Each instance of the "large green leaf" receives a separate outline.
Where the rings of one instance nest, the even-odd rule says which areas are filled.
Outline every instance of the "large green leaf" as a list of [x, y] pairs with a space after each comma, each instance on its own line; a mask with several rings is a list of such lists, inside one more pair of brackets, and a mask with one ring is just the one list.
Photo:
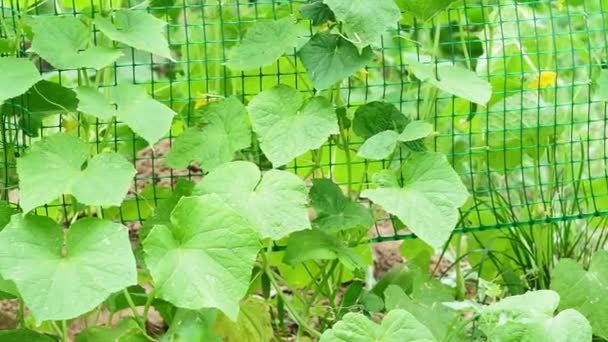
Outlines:
[[251, 224], [230, 207], [216, 194], [196, 197], [183, 197], [171, 213], [172, 228], [158, 225], [153, 228], [144, 242], [145, 260], [156, 286], [156, 295], [179, 307], [191, 309], [198, 309], [206, 307], [220, 309], [232, 320], [237, 320], [239, 309], [239, 302], [247, 291], [252, 270], [260, 246], [257, 234]]
[[492, 87], [489, 82], [481, 78], [474, 72], [459, 66], [424, 64], [408, 58], [409, 69], [419, 80], [428, 82], [439, 89], [449, 94], [460, 97], [469, 101], [475, 103], [485, 106], [492, 96]]
[[76, 137], [63, 133], [59, 133], [50, 136], [34, 144], [25, 156], [17, 159], [17, 170], [20, 180], [20, 204], [24, 212], [28, 212], [38, 206], [48, 203], [63, 194], [73, 194], [79, 202], [88, 205], [120, 205], [129, 188], [130, 183], [136, 171], [130, 163], [117, 153], [101, 153], [88, 160], [87, 166], [83, 165], [87, 161], [89, 148], [87, 144]]
[[367, 229], [373, 225], [374, 220], [370, 210], [362, 205], [345, 196], [339, 186], [328, 179], [314, 179], [309, 195], [312, 207], [316, 210], [316, 217], [313, 222], [315, 226], [324, 231], [329, 232], [335, 232], [347, 230], [355, 228], [362, 228]]
[[594, 335], [608, 339], [608, 300], [608, 252], [604, 251], [598, 251], [593, 257], [589, 268], [586, 272], [580, 264], [570, 259], [561, 259], [554, 269], [552, 276], [551, 288], [559, 293], [561, 300], [559, 308], [561, 310], [570, 308], [575, 309], [585, 315], [592, 325]]
[[270, 170], [263, 175], [255, 164], [243, 161], [236, 161], [222, 165], [204, 177], [202, 181], [196, 185], [193, 193], [198, 195], [211, 194], [216, 194], [249, 221], [258, 232], [262, 238], [271, 238], [277, 241], [293, 232], [310, 228], [307, 208], [306, 187], [303, 181], [295, 175], [289, 172], [277, 170]]
[[234, 153], [250, 146], [251, 142], [251, 129], [248, 122], [246, 109], [238, 99], [231, 97], [205, 105], [198, 111], [201, 117], [197, 127], [190, 128], [177, 137], [166, 158], [167, 165], [173, 168], [186, 168], [190, 162], [195, 161], [204, 169], [208, 171], [220, 165], [230, 161], [234, 158]]
[[155, 100], [149, 96], [144, 88], [140, 86], [128, 84], [120, 84], [113, 89], [111, 98], [107, 98], [96, 90], [89, 87], [80, 87], [76, 89], [79, 101], [79, 109], [87, 114], [93, 115], [103, 119], [107, 119], [113, 116], [126, 123], [132, 130], [143, 138], [151, 145], [155, 144], [159, 140], [169, 131], [175, 112], [170, 108]]
[[290, 236], [283, 260], [287, 264], [293, 265], [307, 261], [316, 260], [330, 260], [339, 259], [348, 269], [353, 270], [357, 268], [363, 268], [364, 264], [360, 257], [337, 238], [322, 231], [317, 229], [296, 232]]
[[70, 16], [38, 16], [32, 18], [30, 24], [34, 35], [30, 51], [35, 52], [55, 67], [61, 69], [89, 68], [100, 69], [116, 61], [122, 54], [120, 50], [107, 47], [95, 46], [90, 46], [92, 36], [90, 28], [77, 18]]
[[91, 310], [113, 293], [136, 283], [136, 267], [126, 227], [120, 224], [93, 218], [86, 218], [71, 225], [65, 236], [63, 228], [48, 217], [13, 215], [11, 222], [0, 234], [0, 272], [3, 277], [14, 281], [25, 303], [37, 321], [71, 319]]
[[335, 15], [336, 19], [342, 23], [343, 29], [351, 41], [360, 48], [373, 44], [378, 43], [382, 34], [389, 28], [397, 28], [397, 23], [401, 18], [401, 13], [399, 7], [395, 4], [394, 0], [324, 0], [323, 2], [328, 5]]
[[114, 26], [109, 19], [98, 17], [95, 20], [95, 24], [99, 30], [111, 39], [125, 44], [140, 50], [152, 53], [165, 58], [171, 58], [171, 54], [165, 34], [165, 29], [167, 23], [146, 12], [123, 9], [119, 10], [114, 13]]
[[436, 248], [441, 247], [448, 239], [459, 218], [458, 208], [465, 203], [469, 195], [467, 190], [457, 173], [453, 169], [443, 154], [427, 153], [415, 154], [405, 162], [399, 175], [389, 171], [384, 171], [374, 176], [374, 181], [379, 188], [365, 190], [361, 195], [381, 206], [388, 212], [395, 215], [415, 234], [430, 245]]
[[439, 341], [433, 337], [431, 332], [410, 313], [404, 310], [397, 309], [391, 311], [385, 316], [380, 324], [376, 324], [364, 315], [359, 313], [348, 313], [330, 329], [325, 331], [320, 338], [320, 342], [368, 342], [373, 341], [392, 342], [413, 341], [426, 342]]
[[281, 19], [272, 21], [262, 21], [258, 22], [248, 29], [241, 42], [229, 52], [229, 58], [226, 64], [231, 69], [244, 71], [258, 68], [272, 64], [287, 51], [297, 45], [300, 34], [299, 26], [291, 17]]
[[305, 102], [298, 90], [285, 85], [281, 85], [262, 92], [252, 99], [248, 106], [248, 110], [250, 114], [254, 131], [258, 134], [261, 148], [264, 153], [272, 163], [275, 168], [286, 164], [295, 158], [312, 149], [316, 149], [323, 145], [331, 134], [337, 134], [339, 131], [336, 114], [329, 102], [324, 97], [315, 97]]
[[19, 95], [25, 92], [37, 82], [41, 80], [41, 76], [35, 66], [27, 59], [11, 57], [0, 58], [0, 73], [3, 77], [0, 77], [0, 104], [4, 101]]
[[450, 6], [454, 2], [458, 0], [426, 0], [422, 1], [412, 0], [397, 0], [397, 3], [402, 10], [415, 16], [416, 17], [425, 21], [430, 19]]
[[590, 324], [584, 316], [576, 310], [570, 309], [564, 310], [554, 317], [554, 313], [559, 303], [560, 298], [556, 292], [548, 290], [531, 291], [522, 295], [507, 297], [498, 302], [484, 308], [480, 316], [479, 327], [488, 337], [490, 341], [510, 341], [514, 342], [523, 341], [539, 341], [543, 342], [564, 341], [592, 341], [592, 333]]
[[367, 47], [360, 53], [355, 45], [338, 35], [320, 32], [314, 35], [298, 52], [298, 56], [303, 62], [309, 77], [312, 81], [315, 88], [320, 91], [329, 88], [338, 82], [352, 75], [367, 65], [373, 59], [373, 53], [371, 48]]

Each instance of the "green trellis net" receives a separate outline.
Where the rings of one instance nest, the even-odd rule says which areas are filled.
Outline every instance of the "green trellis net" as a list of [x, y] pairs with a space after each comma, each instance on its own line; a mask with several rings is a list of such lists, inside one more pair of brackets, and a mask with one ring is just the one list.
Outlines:
[[[373, 61], [340, 85], [347, 109], [343, 114], [349, 118], [364, 102], [383, 101], [393, 104], [402, 112], [414, 118], [434, 119], [436, 135], [429, 139], [428, 146], [445, 153], [473, 195], [462, 208], [456, 232], [547, 224], [557, 228], [568, 225], [603, 227], [608, 216], [608, 192], [606, 106], [608, 99], [608, 0], [492, 0], [428, 1], [427, 13], [434, 14], [432, 4], [445, 3], [451, 5], [426, 22], [407, 13], [409, 0], [397, 1], [405, 12], [399, 24], [386, 32], [374, 50]], [[104, 209], [104, 217], [135, 225], [143, 223], [159, 203], [170, 198], [173, 189], [180, 187], [179, 179], [196, 180], [203, 176], [200, 168], [170, 169], [163, 162], [175, 136], [181, 133], [200, 107], [220, 96], [236, 95], [246, 104], [253, 96], [280, 83], [304, 90], [307, 84], [306, 71], [292, 50], [272, 65], [253, 71], [233, 72], [224, 65], [230, 50], [254, 22], [287, 17], [301, 18], [299, 8], [310, 1], [284, 0], [153, 0], [149, 1], [75, 0], [48, 1], [0, 0], [0, 55], [10, 48], [7, 37], [14, 37], [21, 14], [94, 18], [100, 5], [146, 11], [167, 22], [167, 36], [175, 59], [162, 58], [130, 48], [123, 49], [123, 55], [99, 84], [103, 87], [114, 87], [118, 84], [144, 84], [151, 95], [179, 113], [168, 136], [152, 150], [126, 126], [116, 125], [111, 140], [96, 143], [110, 145], [131, 160], [139, 172], [123, 206]], [[35, 90], [6, 102], [1, 108], [2, 199], [18, 203], [15, 159], [33, 142], [55, 131], [78, 131], [77, 99], [62, 89], [81, 85], [85, 77], [77, 70], [57, 70], [33, 54], [32, 58], [46, 79]], [[285, 167], [302, 177], [313, 175], [315, 164], [338, 183], [349, 184], [357, 191], [369, 187], [372, 173], [381, 170], [386, 161], [370, 161], [354, 156], [350, 161], [342, 149], [328, 143], [316, 155], [305, 154]], [[458, 65], [472, 70], [492, 85], [492, 95], [487, 106], [475, 105], [453, 93], [476, 95], [476, 85], [465, 80], [441, 79], [441, 65]], [[422, 82], [412, 74], [412, 59], [423, 65], [430, 61], [429, 46], [439, 49], [434, 82]], [[373, 241], [410, 238], [395, 221], [393, 233], [377, 230]], [[59, 215], [69, 209], [59, 200], [36, 210], [45, 215]], [[31, 37], [19, 37], [24, 57]], [[108, 121], [96, 120], [97, 130], [107, 126]], [[264, 164], [258, 149], [248, 151]], [[358, 149], [362, 142], [354, 139], [351, 148]], [[311, 34], [323, 27], [309, 27]], [[101, 34], [93, 31], [95, 42]]]

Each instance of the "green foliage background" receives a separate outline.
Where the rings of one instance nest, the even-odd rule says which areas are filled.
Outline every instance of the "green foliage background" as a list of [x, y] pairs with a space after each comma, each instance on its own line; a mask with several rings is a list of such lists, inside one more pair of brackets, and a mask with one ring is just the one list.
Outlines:
[[[607, 4], [595, 0], [563, 1], [462, 0], [458, 1], [353, 1], [352, 8], [337, 0], [324, 0], [334, 13], [324, 13], [322, 8], [303, 7], [309, 1], [287, 0], [174, 1], [166, 0], [109, 2], [112, 18], [95, 3], [83, 0], [46, 1], [0, 0], [0, 119], [0, 170], [3, 220], [11, 215], [15, 206], [45, 217], [14, 219], [4, 228], [0, 266], [30, 303], [34, 303], [38, 320], [71, 318], [94, 307], [72, 305], [74, 312], [56, 311], [51, 298], [35, 296], [38, 289], [23, 285], [46, 274], [20, 274], [20, 248], [13, 243], [29, 245], [35, 236], [20, 231], [22, 226], [45, 235], [47, 243], [33, 246], [32, 266], [48, 261], [48, 268], [76, 275], [92, 256], [112, 253], [102, 243], [87, 252], [83, 240], [116, 241], [114, 253], [133, 264], [129, 248], [110, 220], [139, 226], [149, 274], [157, 283], [156, 296], [183, 308], [218, 307], [233, 321], [239, 320], [236, 298], [244, 293], [260, 248], [258, 238], [276, 240], [268, 249], [285, 250], [283, 262], [292, 266], [311, 259], [340, 260], [347, 278], [366, 262], [352, 249], [366, 232], [335, 238], [342, 229], [371, 225], [373, 218], [333, 184], [316, 179], [308, 198], [302, 178], [327, 178], [391, 213], [374, 221], [391, 220], [395, 231], [377, 230], [371, 242], [412, 239], [415, 235], [398, 231], [405, 226], [435, 248], [443, 246], [453, 230], [470, 233], [466, 250], [473, 266], [489, 258], [493, 262], [477, 270], [482, 278], [495, 279], [499, 274], [512, 293], [521, 293], [521, 283], [507, 279], [527, 277], [525, 262], [544, 260], [550, 270], [557, 256], [591, 263], [593, 250], [603, 247], [608, 206], [606, 106], [608, 99]], [[83, 293], [88, 303], [97, 302], [116, 291], [139, 282], [110, 259], [106, 271], [125, 274], [92, 293]], [[184, 275], [201, 273], [196, 264], [202, 259], [235, 265], [205, 269], [231, 285], [223, 288], [202, 276], [192, 288], [183, 289]], [[71, 226], [66, 242], [70, 258], [51, 258], [62, 254], [60, 225]], [[548, 270], [544, 276], [531, 277], [532, 288], [549, 288]], [[403, 254], [427, 253], [428, 247], [405, 243]], [[306, 211], [308, 199], [320, 217], [311, 224]], [[521, 251], [510, 245], [516, 238], [536, 247]], [[328, 33], [325, 21], [339, 21], [339, 35]], [[391, 319], [409, 321], [411, 317], [398, 307]], [[0, 278], [1, 292], [14, 293], [13, 284]], [[206, 235], [193, 234], [198, 219], [205, 222]], [[159, 141], [170, 146], [168, 151], [145, 150]], [[214, 244], [231, 231], [241, 239]], [[97, 229], [83, 239], [82, 221]], [[292, 246], [308, 246], [309, 256], [284, 243], [287, 235]], [[93, 214], [107, 220], [79, 219], [77, 213]], [[344, 326], [351, 320], [371, 325], [364, 317], [349, 315]], [[570, 268], [582, 274], [584, 270], [562, 262], [560, 271]], [[560, 305], [575, 306], [580, 302], [568, 297]], [[560, 280], [555, 289], [569, 289], [569, 281]], [[278, 211], [289, 219], [258, 214]], [[205, 289], [213, 291], [217, 299], [199, 295]], [[67, 288], [62, 289], [66, 297], [77, 290]], [[138, 265], [142, 265], [142, 250], [137, 250]], [[429, 149], [446, 155], [419, 153]], [[180, 249], [194, 250], [184, 257]], [[253, 146], [250, 122], [256, 135]], [[240, 250], [232, 256], [226, 248]], [[265, 267], [276, 261], [263, 259]], [[546, 321], [560, 319], [547, 314]], [[450, 241], [460, 250], [460, 241]]]

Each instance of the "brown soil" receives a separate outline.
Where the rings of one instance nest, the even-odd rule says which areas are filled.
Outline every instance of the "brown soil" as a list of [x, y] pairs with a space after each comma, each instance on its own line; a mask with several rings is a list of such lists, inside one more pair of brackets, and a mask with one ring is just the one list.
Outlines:
[[[404, 260], [399, 249], [403, 241], [386, 241], [388, 242], [375, 243], [372, 247], [374, 255], [374, 277], [379, 280], [386, 272], [396, 265], [402, 263]], [[391, 236], [395, 234], [392, 222], [389, 220], [379, 220], [370, 232], [371, 237], [384, 236]]]

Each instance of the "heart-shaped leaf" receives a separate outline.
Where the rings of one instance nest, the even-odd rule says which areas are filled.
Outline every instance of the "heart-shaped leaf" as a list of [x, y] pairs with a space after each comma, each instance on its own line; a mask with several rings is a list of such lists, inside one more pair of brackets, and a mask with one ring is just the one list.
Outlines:
[[264, 153], [272, 163], [275, 168], [286, 164], [295, 158], [312, 149], [316, 149], [323, 145], [331, 134], [337, 134], [339, 131], [336, 114], [329, 102], [324, 97], [315, 97], [305, 102], [298, 90], [285, 85], [279, 85], [271, 89], [262, 92], [252, 99], [248, 106], [248, 110], [252, 120], [253, 130], [258, 134], [261, 148]]
[[374, 182], [378, 184], [378, 188], [365, 190], [361, 195], [381, 206], [388, 212], [397, 216], [413, 233], [433, 247], [439, 248], [447, 241], [459, 218], [458, 208], [464, 204], [469, 196], [468, 192], [457, 173], [453, 169], [443, 154], [430, 153], [416, 153], [405, 162], [399, 175], [389, 171], [384, 171], [374, 176]]
[[303, 181], [295, 175], [286, 171], [270, 170], [263, 175], [255, 164], [243, 161], [236, 161], [222, 165], [204, 177], [202, 181], [196, 185], [193, 193], [198, 195], [211, 194], [216, 194], [248, 220], [263, 238], [281, 239], [293, 232], [310, 228], [307, 208], [306, 187]]
[[64, 229], [48, 217], [17, 214], [13, 216], [10, 223], [0, 234], [0, 274], [15, 283], [25, 303], [37, 321], [71, 319], [93, 309], [111, 294], [128, 286], [136, 284], [136, 266], [129, 239], [127, 228], [120, 224], [98, 219], [88, 218], [78, 221], [71, 225], [64, 239]]
[[[63, 194], [73, 194], [79, 202], [88, 205], [120, 205], [129, 188], [132, 179], [136, 172], [132, 165], [118, 153], [100, 153], [93, 157], [84, 168], [83, 164], [87, 161], [89, 148], [86, 143], [76, 137], [63, 133], [59, 133], [50, 136], [34, 144], [25, 156], [17, 159], [17, 170], [20, 180], [20, 204], [24, 212], [28, 212], [38, 206], [48, 203]], [[43, 165], [45, 170], [40, 170]]]
[[31, 19], [31, 27], [34, 34], [30, 51], [35, 52], [55, 67], [61, 69], [68, 69], [89, 68], [100, 69], [116, 61], [122, 54], [120, 50], [107, 47], [95, 46], [91, 46], [92, 34], [90, 28], [77, 18], [70, 16], [38, 16]]
[[272, 64], [287, 51], [297, 45], [300, 34], [299, 25], [290, 17], [272, 21], [262, 21], [255, 23], [252, 27], [248, 29], [239, 45], [232, 49], [229, 53], [230, 56], [226, 64], [230, 68], [234, 70], [244, 71], [258, 68]]
[[210, 170], [233, 159], [235, 152], [251, 146], [251, 129], [248, 122], [246, 109], [238, 99], [232, 97], [213, 102], [204, 106], [199, 110], [200, 118], [197, 127], [190, 128], [177, 137], [166, 158], [167, 165], [174, 168], [186, 168], [190, 162], [195, 161], [205, 170]]
[[330, 88], [336, 83], [352, 75], [367, 65], [373, 59], [373, 53], [370, 47], [365, 48], [360, 54], [355, 45], [336, 34], [320, 33], [316, 33], [298, 52], [298, 57], [301, 59], [314, 86], [318, 91]]
[[238, 318], [239, 302], [247, 291], [254, 262], [260, 247], [258, 235], [249, 222], [229, 206], [216, 194], [196, 197], [184, 197], [178, 202], [171, 215], [171, 227], [160, 225], [154, 227], [144, 242], [145, 261], [156, 284], [156, 295], [179, 307], [190, 309], [218, 308], [234, 321]]

